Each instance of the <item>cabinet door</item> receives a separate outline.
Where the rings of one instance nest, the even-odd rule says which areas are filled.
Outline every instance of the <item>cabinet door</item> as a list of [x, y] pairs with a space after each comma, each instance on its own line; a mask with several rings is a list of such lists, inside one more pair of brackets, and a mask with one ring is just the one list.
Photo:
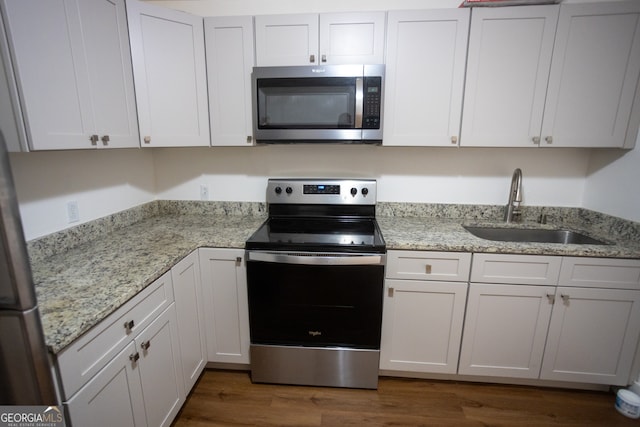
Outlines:
[[127, 20], [124, 0], [78, 0], [77, 8], [80, 14], [80, 20], [86, 55], [95, 125], [94, 133], [99, 136], [98, 147], [118, 148], [139, 146], [139, 134], [134, 92], [133, 77]]
[[318, 64], [318, 49], [319, 45], [318, 14], [292, 14], [290, 15], [264, 15], [255, 17], [256, 65], [261, 66], [310, 65]]
[[465, 308], [465, 303], [468, 285], [466, 283], [399, 280], [386, 280], [387, 294], [384, 301], [381, 346], [380, 369], [438, 373], [456, 373]]
[[[25, 129], [20, 107], [16, 83], [7, 41], [5, 37], [0, 37], [0, 131], [2, 131], [8, 151], [13, 152], [28, 151]], [[4, 25], [0, 15], [0, 35], [6, 34]]]
[[219, 17], [205, 18], [204, 22], [209, 99], [209, 108], [211, 132], [211, 142], [213, 146], [252, 146], [252, 115], [251, 76], [254, 60], [253, 17], [248, 17]]
[[116, 426], [123, 427], [143, 427], [147, 425], [138, 365], [129, 358], [136, 354], [135, 344], [132, 342], [117, 355], [71, 399], [65, 403], [71, 423], [75, 426], [85, 426], [108, 427]]
[[623, 147], [640, 70], [640, 1], [630, 1], [621, 3], [570, 4], [561, 6], [542, 128], [543, 145], [555, 147]]
[[209, 362], [241, 363], [245, 364], [249, 363], [249, 345], [250, 339], [249, 332], [248, 305], [246, 279], [246, 272], [244, 262], [244, 251], [235, 249], [220, 249], [200, 248], [200, 253], [207, 336]]
[[139, 370], [147, 421], [149, 426], [169, 426], [180, 409], [185, 399], [182, 375], [179, 363], [180, 358], [175, 307], [173, 304], [162, 313], [152, 324], [139, 334], [135, 341], [139, 358], [137, 362]]
[[[8, 20], [8, 29], [28, 136], [32, 150], [130, 147], [138, 145], [138, 130], [135, 106], [128, 33], [124, 0], [58, 0], [47, 2], [29, 0], [20, 2], [4, 1], [3, 8]], [[92, 135], [97, 135], [99, 139], [91, 140]]]
[[14, 65], [30, 148], [34, 150], [45, 149], [93, 148], [89, 137], [96, 132], [91, 102], [92, 97], [78, 9], [75, 0], [59, 0], [45, 1], [35, 0], [13, 1], [3, 0], [2, 4]]
[[473, 10], [469, 39], [469, 47], [461, 137], [461, 146], [536, 146], [539, 142], [547, 84], [559, 7], [555, 6], [526, 6], [491, 8], [477, 8]]
[[544, 286], [480, 284], [472, 283], [470, 286], [458, 374], [524, 378], [538, 378], [540, 371], [554, 295], [554, 287]]
[[462, 104], [470, 9], [442, 9], [418, 11], [393, 11], [388, 13], [388, 23], [385, 100], [383, 145], [424, 146], [457, 146], [461, 123]]
[[177, 329], [179, 333], [179, 344], [181, 359], [182, 375], [184, 379], [184, 390], [186, 395], [191, 390], [206, 365], [206, 349], [205, 326], [203, 307], [202, 288], [201, 284], [198, 251], [196, 250], [179, 262], [171, 269], [171, 273], [174, 289], [177, 318]]
[[140, 131], [141, 145], [154, 147], [181, 146], [210, 146], [203, 19], [183, 12], [144, 3], [137, 0], [127, 0], [127, 8]]
[[559, 287], [551, 320], [541, 375], [542, 379], [558, 380], [627, 386], [630, 380], [629, 376], [640, 332], [640, 291]]
[[352, 13], [326, 13], [320, 15], [320, 59], [320, 64], [384, 64], [385, 12], [354, 12]]

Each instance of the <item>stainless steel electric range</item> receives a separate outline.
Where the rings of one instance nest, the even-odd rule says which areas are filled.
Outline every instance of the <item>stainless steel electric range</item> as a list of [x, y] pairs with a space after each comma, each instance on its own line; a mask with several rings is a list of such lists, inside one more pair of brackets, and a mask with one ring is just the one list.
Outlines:
[[268, 219], [246, 242], [247, 275], [251, 344], [250, 356], [252, 380], [256, 382], [366, 388], [377, 388], [383, 297], [384, 268], [386, 259], [385, 243], [375, 219], [376, 180], [297, 179], [270, 179], [267, 187]]

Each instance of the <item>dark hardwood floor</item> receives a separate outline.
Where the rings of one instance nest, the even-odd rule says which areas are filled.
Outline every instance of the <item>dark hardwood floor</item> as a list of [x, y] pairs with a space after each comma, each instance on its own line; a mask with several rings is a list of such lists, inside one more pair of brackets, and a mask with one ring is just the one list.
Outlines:
[[381, 377], [378, 390], [369, 390], [252, 384], [248, 372], [207, 370], [200, 379], [173, 425], [177, 427], [212, 426], [548, 426], [640, 426], [640, 421], [627, 418], [617, 412], [614, 407], [615, 397], [612, 393], [518, 386]]

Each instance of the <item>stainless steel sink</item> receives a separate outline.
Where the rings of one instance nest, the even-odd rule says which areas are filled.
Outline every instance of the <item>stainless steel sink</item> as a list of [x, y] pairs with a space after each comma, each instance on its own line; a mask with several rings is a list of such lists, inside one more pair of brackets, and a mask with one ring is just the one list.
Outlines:
[[481, 226], [464, 226], [465, 229], [477, 237], [488, 240], [499, 241], [522, 242], [554, 243], [567, 244], [580, 244], [605, 245], [610, 243], [595, 239], [581, 233], [570, 230], [526, 229], [518, 228], [485, 227]]

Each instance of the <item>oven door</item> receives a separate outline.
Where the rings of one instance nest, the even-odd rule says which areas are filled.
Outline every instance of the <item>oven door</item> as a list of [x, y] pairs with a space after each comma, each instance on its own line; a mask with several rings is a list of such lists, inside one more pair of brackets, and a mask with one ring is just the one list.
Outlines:
[[251, 343], [263, 345], [380, 349], [385, 254], [336, 254], [302, 253], [291, 254], [280, 252], [247, 251], [247, 274]]

